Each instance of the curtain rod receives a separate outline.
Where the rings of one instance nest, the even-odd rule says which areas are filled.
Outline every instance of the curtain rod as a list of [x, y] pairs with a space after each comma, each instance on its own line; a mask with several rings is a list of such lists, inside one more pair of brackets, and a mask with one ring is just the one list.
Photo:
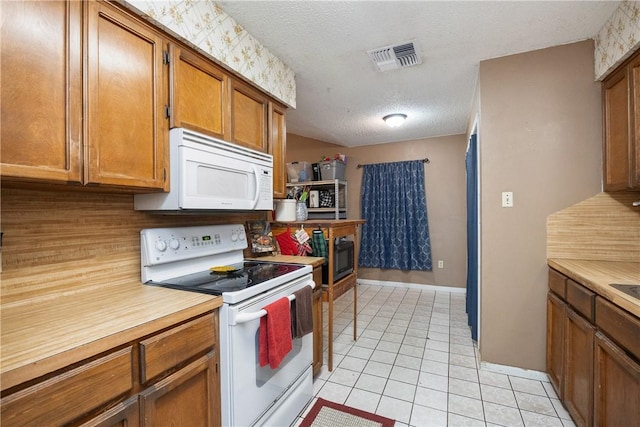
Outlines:
[[[426, 164], [430, 163], [430, 162], [429, 158], [425, 158], [421, 160], [423, 161], [422, 162]], [[357, 167], [359, 169], [363, 167], [364, 166], [366, 165], [358, 164]], [[379, 162], [378, 164], [380, 164]]]

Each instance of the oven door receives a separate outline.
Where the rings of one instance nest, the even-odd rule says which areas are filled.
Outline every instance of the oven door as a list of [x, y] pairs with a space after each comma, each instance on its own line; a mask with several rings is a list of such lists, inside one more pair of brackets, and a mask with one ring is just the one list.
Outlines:
[[[293, 341], [293, 347], [277, 369], [272, 369], [268, 366], [259, 367], [259, 333], [260, 317], [258, 312], [265, 306], [281, 298], [286, 297], [304, 286], [314, 286], [311, 274], [246, 301], [234, 305], [224, 304], [220, 313], [222, 417], [223, 426], [248, 426], [253, 425], [265, 416], [271, 417], [281, 406], [283, 411], [289, 411], [288, 415], [279, 413], [278, 417], [294, 421], [296, 416], [312, 398], [312, 390], [311, 381], [301, 381], [303, 375], [311, 375], [312, 351], [312, 333]], [[286, 393], [289, 389], [301, 383], [309, 385], [295, 393]]]

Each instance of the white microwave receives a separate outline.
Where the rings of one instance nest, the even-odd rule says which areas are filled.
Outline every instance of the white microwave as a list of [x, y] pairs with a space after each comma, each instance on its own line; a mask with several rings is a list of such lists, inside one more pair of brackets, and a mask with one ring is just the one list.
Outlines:
[[227, 210], [273, 210], [273, 156], [223, 141], [197, 132], [182, 128], [170, 129], [170, 191], [166, 193], [140, 194], [134, 196], [134, 209], [149, 211]]

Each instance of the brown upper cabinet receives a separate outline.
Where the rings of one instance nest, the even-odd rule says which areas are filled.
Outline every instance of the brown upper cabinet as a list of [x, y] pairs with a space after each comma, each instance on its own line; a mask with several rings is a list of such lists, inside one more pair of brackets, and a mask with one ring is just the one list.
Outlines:
[[604, 150], [603, 155], [603, 182], [605, 191], [620, 191], [627, 190], [640, 191], [640, 54], [637, 52], [603, 81], [603, 89]]
[[167, 67], [163, 60], [167, 45], [166, 41], [158, 32], [111, 5], [103, 2], [87, 2], [87, 24], [88, 32], [87, 55], [87, 113], [86, 117], [87, 131], [85, 150], [85, 184], [100, 184], [147, 189], [165, 189], [166, 177], [168, 166], [168, 128], [166, 116], [168, 76]]
[[268, 101], [267, 97], [238, 79], [231, 78], [231, 116], [232, 120], [230, 141], [239, 145], [264, 152], [268, 152], [267, 128], [268, 108]]
[[82, 3], [76, 1], [60, 2], [2, 2], [0, 6], [2, 14], [0, 56], [2, 67], [0, 92], [1, 106], [2, 175], [3, 180], [21, 179], [42, 181], [80, 183], [82, 178]]
[[[163, 64], [163, 49], [166, 44], [160, 34], [122, 10], [104, 2], [45, 1], [41, 2], [2, 2], [2, 130], [2, 179], [7, 180], [33, 181], [45, 183], [74, 183], [137, 191], [162, 190], [165, 186], [167, 159], [168, 128], [164, 114], [167, 103], [167, 73]], [[83, 38], [87, 42], [83, 51]]]
[[273, 155], [274, 164], [273, 179], [273, 190], [274, 198], [285, 198], [287, 189], [286, 186], [285, 160], [286, 156], [286, 109], [271, 101], [269, 111], [269, 122], [270, 126], [269, 141], [269, 153]]
[[184, 127], [214, 136], [218, 138], [228, 140], [230, 135], [229, 100], [227, 75], [211, 61], [190, 50], [174, 44], [170, 44], [170, 100], [172, 108], [170, 123], [171, 128], [178, 127]]

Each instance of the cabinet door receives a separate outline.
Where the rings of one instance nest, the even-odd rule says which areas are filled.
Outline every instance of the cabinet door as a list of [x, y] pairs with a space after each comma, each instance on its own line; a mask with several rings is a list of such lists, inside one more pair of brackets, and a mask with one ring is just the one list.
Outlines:
[[134, 396], [108, 410], [87, 422], [81, 424], [81, 427], [138, 427], [140, 423], [140, 414], [139, 409], [138, 396], [134, 394]]
[[240, 81], [231, 78], [231, 116], [232, 120], [231, 133], [231, 141], [240, 145], [260, 151], [264, 152], [268, 152], [267, 130], [268, 100], [261, 93]]
[[220, 425], [220, 404], [219, 375], [217, 371], [217, 358], [215, 352], [210, 353], [150, 387], [141, 393], [141, 414], [142, 424], [146, 426], [205, 427]]
[[593, 409], [593, 356], [595, 327], [571, 309], [567, 309], [565, 334], [566, 338], [565, 353], [564, 402], [576, 425], [581, 426], [591, 426]]
[[600, 332], [596, 332], [595, 342], [595, 406], [594, 425], [601, 426], [626, 426], [640, 419], [640, 365]]
[[206, 60], [198, 55], [173, 44], [170, 47], [171, 56], [170, 75], [170, 100], [172, 111], [170, 123], [171, 127], [185, 127], [223, 139], [229, 139], [229, 127], [230, 123], [228, 109], [228, 91], [227, 75], [210, 61]]
[[547, 300], [547, 343], [546, 358], [547, 370], [551, 383], [561, 400], [563, 397], [564, 351], [565, 329], [566, 304], [550, 291]]
[[2, 66], [0, 91], [1, 103], [0, 138], [2, 142], [2, 179], [17, 178], [53, 182], [80, 182], [82, 177], [81, 162], [82, 90], [82, 2], [72, 1], [42, 1], [14, 2], [0, 3], [2, 19], [1, 30], [0, 59]]
[[629, 64], [629, 76], [631, 88], [630, 95], [630, 103], [631, 119], [634, 132], [629, 142], [629, 156], [630, 162], [629, 166], [630, 170], [629, 185], [630, 189], [640, 190], [640, 54]]
[[101, 2], [88, 2], [87, 28], [87, 132], [85, 148], [85, 183], [91, 185], [106, 185], [162, 190], [165, 186], [166, 163], [168, 155], [168, 124], [164, 112], [167, 105], [167, 94], [168, 78], [163, 59], [164, 40], [158, 33], [114, 6]]
[[629, 141], [631, 129], [629, 103], [629, 79], [626, 66], [608, 78], [603, 85], [604, 121], [603, 183], [605, 191], [615, 191], [627, 189], [629, 180]]
[[286, 198], [286, 166], [285, 162], [286, 148], [286, 109], [270, 102], [269, 117], [270, 130], [269, 137], [269, 153], [273, 155], [273, 184], [274, 198]]

